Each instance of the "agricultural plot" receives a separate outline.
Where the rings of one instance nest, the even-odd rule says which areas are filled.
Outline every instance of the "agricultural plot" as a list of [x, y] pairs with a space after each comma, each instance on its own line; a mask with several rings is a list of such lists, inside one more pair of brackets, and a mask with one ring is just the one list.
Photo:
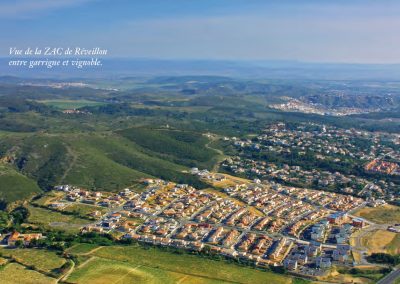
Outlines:
[[[188, 276], [180, 279], [189, 283], [208, 283], [225, 281], [228, 282], [251, 283], [291, 283], [292, 279], [289, 277], [269, 272], [262, 271], [227, 263], [223, 261], [216, 261], [207, 259], [203, 259], [193, 255], [185, 254], [176, 254], [159, 250], [155, 248], [145, 249], [141, 247], [130, 246], [126, 247], [113, 246], [111, 247], [104, 247], [90, 254], [95, 257], [112, 261], [114, 263], [124, 264], [137, 269], [135, 273], [132, 273], [132, 277], [136, 277], [139, 272], [147, 271], [156, 278], [155, 283], [159, 283], [156, 279], [163, 279], [163, 283], [168, 283], [167, 278], [175, 282], [178, 275]], [[71, 281], [80, 277], [86, 277], [84, 272], [79, 272], [77, 276], [74, 272], [68, 280]], [[118, 267], [118, 274], [122, 273], [121, 268], [130, 278], [128, 271], [124, 268]], [[89, 273], [94, 273], [93, 270], [92, 266], [88, 266]], [[188, 281], [191, 277], [193, 281]], [[88, 264], [94, 261], [92, 259]], [[145, 278], [150, 280], [153, 278]], [[83, 271], [85, 266], [82, 266]]]
[[51, 284], [56, 283], [56, 279], [48, 277], [34, 270], [30, 270], [19, 264], [15, 263], [11, 263], [6, 265], [3, 269], [0, 270], [0, 275], [1, 283], [6, 284], [13, 284], [17, 283], [22, 284], [35, 284], [39, 283], [44, 284]]
[[11, 258], [24, 265], [34, 267], [34, 269], [48, 273], [60, 267], [64, 264], [66, 260], [58, 255], [54, 252], [42, 249], [0, 249], [1, 254], [6, 257]]
[[69, 282], [84, 283], [145, 283], [176, 283], [181, 279], [183, 279], [186, 275], [154, 268], [146, 267], [139, 265], [132, 265], [112, 260], [99, 258], [94, 257], [75, 270], [68, 279]]
[[79, 243], [67, 249], [66, 252], [70, 254], [86, 254], [93, 250], [94, 249], [98, 247], [99, 246], [95, 244], [83, 243]]

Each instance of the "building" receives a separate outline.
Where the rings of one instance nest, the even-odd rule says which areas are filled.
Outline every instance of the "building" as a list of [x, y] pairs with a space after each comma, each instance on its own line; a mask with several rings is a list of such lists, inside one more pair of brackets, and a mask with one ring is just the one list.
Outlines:
[[348, 256], [346, 252], [341, 250], [334, 250], [332, 254], [332, 257], [334, 261], [343, 262], [347, 261], [348, 260]]
[[31, 242], [33, 240], [38, 240], [43, 238], [42, 234], [41, 233], [23, 234], [20, 233], [15, 231], [16, 232], [11, 233], [8, 238], [7, 241], [7, 245], [11, 247], [14, 247], [18, 241], [22, 241], [21, 242], [24, 246], [28, 246]]
[[365, 225], [365, 220], [361, 218], [354, 218], [352, 222], [352, 225], [355, 227], [359, 228], [363, 228]]
[[347, 220], [347, 214], [344, 212], [337, 212], [332, 214], [327, 218], [330, 224], [337, 224], [339, 225], [343, 223]]
[[332, 264], [330, 258], [322, 257], [317, 257], [316, 260], [316, 267], [318, 268], [327, 269], [325, 268], [330, 268]]
[[291, 259], [285, 259], [283, 263], [285, 269], [292, 270], [296, 270], [298, 265], [298, 264], [297, 260]]

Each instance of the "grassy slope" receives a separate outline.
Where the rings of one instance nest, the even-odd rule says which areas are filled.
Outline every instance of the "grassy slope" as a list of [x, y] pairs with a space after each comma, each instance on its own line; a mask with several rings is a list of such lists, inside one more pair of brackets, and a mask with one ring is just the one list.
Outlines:
[[400, 234], [396, 234], [396, 235], [393, 239], [386, 247], [387, 251], [392, 254], [400, 254]]
[[211, 166], [210, 163], [216, 154], [215, 152], [205, 147], [209, 140], [200, 134], [193, 132], [166, 130], [160, 130], [140, 128], [131, 128], [119, 132], [120, 134], [151, 152], [155, 155], [168, 160], [191, 167], [192, 166], [199, 165], [204, 167]]
[[7, 203], [29, 198], [36, 194], [40, 193], [41, 191], [36, 182], [17, 172], [16, 170], [9, 166], [0, 164], [0, 199], [5, 201]]
[[384, 230], [377, 230], [375, 231], [374, 231], [369, 234], [364, 238], [362, 240], [363, 245], [368, 248], [370, 254], [371, 253], [389, 253], [388, 249], [387, 248], [394, 240], [396, 236], [396, 233], [391, 232]]
[[362, 208], [354, 213], [354, 215], [365, 218], [372, 221], [380, 224], [393, 223], [399, 223], [400, 221], [400, 207], [392, 205], [385, 205], [380, 207], [372, 208], [368, 207]]
[[15, 166], [25, 175], [37, 181], [38, 185], [43, 189], [48, 189], [49, 185], [58, 183], [60, 176], [64, 173], [72, 159], [69, 153], [66, 145], [62, 138], [54, 135], [38, 134], [32, 135], [20, 138], [13, 136], [0, 142], [5, 149], [8, 145], [7, 152], [8, 156], [13, 156]]
[[64, 178], [59, 182], [68, 183], [85, 187], [90, 189], [115, 190], [134, 184], [139, 178], [147, 176], [145, 174], [125, 166], [121, 164], [109, 157], [102, 147], [106, 143], [105, 139], [89, 137], [75, 138], [76, 137], [67, 139], [76, 157], [70, 165], [70, 168]]

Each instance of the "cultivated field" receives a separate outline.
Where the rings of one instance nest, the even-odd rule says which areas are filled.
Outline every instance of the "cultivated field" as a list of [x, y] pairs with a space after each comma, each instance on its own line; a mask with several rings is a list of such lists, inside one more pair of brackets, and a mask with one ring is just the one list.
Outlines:
[[28, 266], [32, 266], [36, 269], [40, 271], [46, 272], [50, 272], [60, 267], [65, 263], [65, 259], [59, 256], [54, 252], [42, 249], [1, 249], [0, 251], [3, 256], [11, 258], [24, 265]]
[[9, 263], [2, 269], [0, 269], [0, 278], [2, 284], [16, 284], [14, 283], [23, 284], [38, 284], [36, 283], [45, 284], [51, 284], [56, 283], [56, 279], [48, 277], [40, 273], [33, 270], [28, 269], [21, 265], [16, 263]]
[[70, 254], [86, 254], [95, 249], [99, 247], [97, 244], [79, 243], [67, 249], [66, 252]]
[[74, 271], [68, 279], [69, 282], [84, 283], [94, 283], [98, 284], [103, 283], [144, 283], [142, 284], [150, 283], [176, 283], [181, 280], [183, 284], [186, 279], [190, 281], [186, 283], [194, 283], [195, 281], [191, 282], [190, 279], [196, 280], [199, 279], [201, 284], [203, 278], [194, 277], [183, 274], [177, 273], [155, 268], [138, 265], [132, 265], [125, 263], [107, 259], [94, 257], [88, 261]]
[[[291, 283], [292, 279], [288, 277], [269, 272], [261, 271], [246, 267], [241, 267], [234, 264], [229, 264], [223, 261], [216, 261], [207, 259], [203, 259], [193, 255], [185, 254], [177, 254], [163, 251], [155, 248], [145, 249], [141, 247], [131, 246], [114, 246], [100, 248], [89, 255], [96, 257], [82, 264], [74, 271], [67, 280], [73, 282], [79, 280], [80, 283], [106, 283], [101, 281], [107, 275], [114, 275], [113, 280], [123, 276], [121, 284], [130, 279], [141, 279], [142, 283], [174, 283], [178, 280], [184, 283], [205, 283], [228, 282], [251, 283]], [[100, 282], [85, 282], [88, 279], [99, 279]]]

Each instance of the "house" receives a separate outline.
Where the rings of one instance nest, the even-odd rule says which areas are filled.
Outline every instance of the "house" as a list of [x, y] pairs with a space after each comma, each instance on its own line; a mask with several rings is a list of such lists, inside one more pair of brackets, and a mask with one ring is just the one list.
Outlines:
[[11, 247], [15, 246], [18, 241], [21, 241], [24, 246], [28, 246], [31, 242], [33, 240], [38, 240], [43, 238], [42, 234], [41, 233], [23, 234], [20, 233], [15, 231], [16, 232], [11, 233], [8, 238], [7, 241], [7, 245]]
[[355, 227], [359, 228], [363, 228], [365, 225], [365, 220], [361, 218], [354, 218], [352, 222], [352, 225]]
[[83, 232], [81, 233], [90, 232], [96, 232], [101, 233], [103, 232], [103, 228], [98, 226], [91, 225], [84, 227], [81, 231]]
[[330, 224], [341, 224], [346, 221], [347, 217], [347, 214], [344, 212], [337, 212], [332, 214], [327, 218]]

